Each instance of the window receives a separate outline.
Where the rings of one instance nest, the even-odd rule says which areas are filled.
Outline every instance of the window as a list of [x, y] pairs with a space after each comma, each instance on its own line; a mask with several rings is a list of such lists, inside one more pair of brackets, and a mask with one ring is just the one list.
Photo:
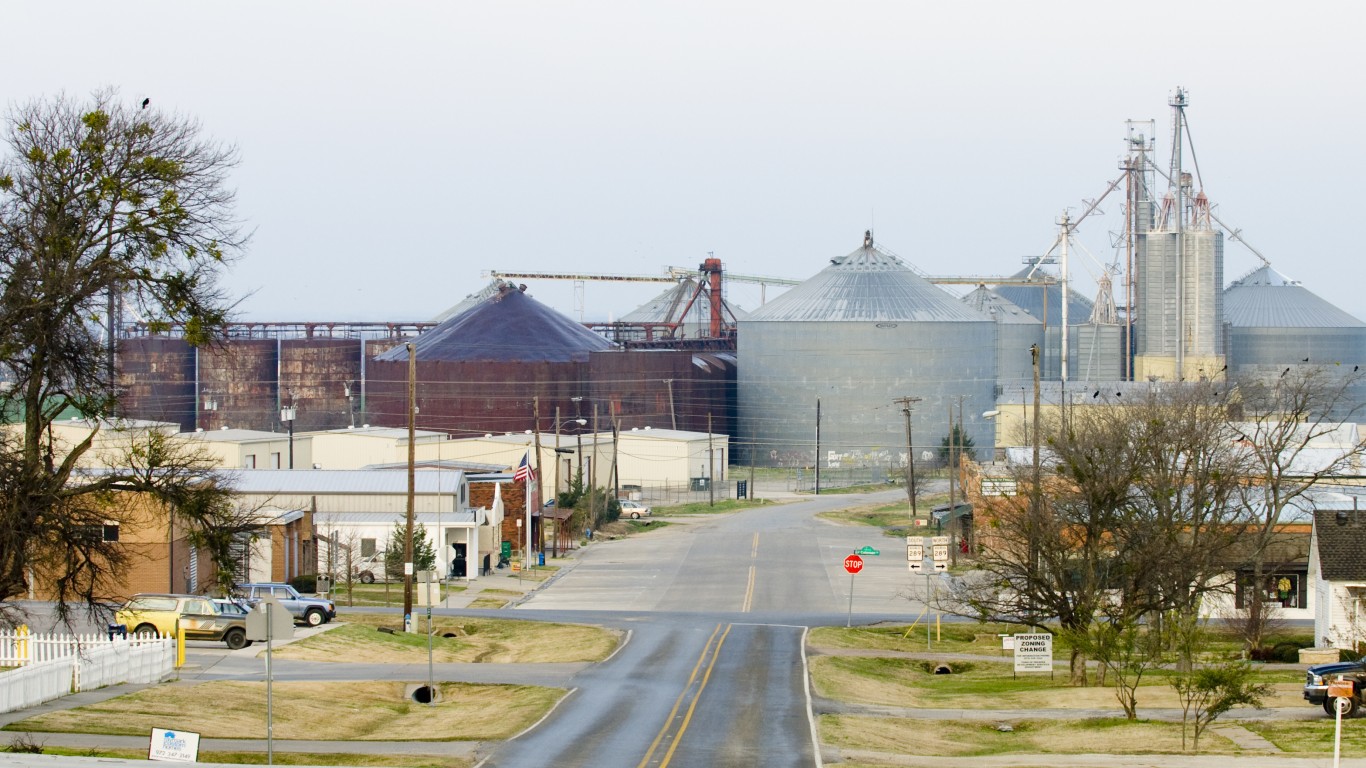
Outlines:
[[281, 452], [271, 452], [270, 457], [270, 467], [273, 469], [281, 469]]
[[75, 537], [91, 545], [103, 542], [119, 542], [119, 523], [106, 522], [101, 525], [91, 524], [79, 526], [75, 533]]
[[[1306, 606], [1305, 581], [1305, 573], [1276, 573], [1263, 575], [1259, 588], [1263, 600], [1269, 604], [1278, 605], [1283, 608], [1301, 608]], [[1248, 592], [1253, 587], [1251, 574], [1243, 572], [1239, 577], [1237, 593], [1235, 597], [1237, 608], [1242, 609], [1250, 607]]]
[[376, 539], [372, 538], [362, 538], [360, 541], [360, 557], [371, 557], [377, 552]]
[[243, 464], [243, 468], [250, 469], [256, 468], [256, 456], [253, 454], [249, 454], [244, 457]]

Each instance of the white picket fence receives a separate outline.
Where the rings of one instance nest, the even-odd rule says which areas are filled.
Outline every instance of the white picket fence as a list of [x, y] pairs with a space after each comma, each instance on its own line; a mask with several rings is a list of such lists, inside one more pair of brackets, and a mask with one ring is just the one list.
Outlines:
[[11, 667], [0, 671], [0, 712], [7, 712], [32, 706], [76, 692], [122, 683], [150, 684], [161, 681], [173, 672], [176, 654], [174, 638], [109, 638], [98, 635], [69, 635], [29, 633], [21, 630], [0, 630], [0, 668]]

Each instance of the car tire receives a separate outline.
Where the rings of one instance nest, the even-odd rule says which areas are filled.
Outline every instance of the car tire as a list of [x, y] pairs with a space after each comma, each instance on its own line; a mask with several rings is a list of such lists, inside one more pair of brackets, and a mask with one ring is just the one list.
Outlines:
[[361, 572], [359, 579], [361, 583], [366, 584], [372, 584], [375, 582], [375, 578], [373, 574], [369, 571]]
[[244, 630], [235, 628], [228, 631], [223, 638], [226, 645], [230, 650], [238, 650], [246, 647], [250, 644], [246, 638], [246, 634]]
[[[1355, 696], [1347, 699], [1348, 705], [1346, 710], [1343, 714], [1343, 719], [1352, 718], [1357, 714], [1361, 707], [1360, 701]], [[1324, 703], [1324, 710], [1331, 716], [1336, 716], [1336, 710], [1335, 705], [1336, 699], [1332, 698], [1327, 698]]]
[[632, 512], [631, 514], [631, 518], [636, 520], [640, 519], [641, 515], [639, 512]]
[[160, 637], [160, 634], [154, 625], [148, 624], [143, 624], [136, 627], [132, 633], [134, 637], [142, 639], [155, 639]]
[[305, 623], [311, 627], [319, 626], [326, 622], [326, 616], [324, 612], [318, 609], [309, 609], [305, 614], [304, 619]]

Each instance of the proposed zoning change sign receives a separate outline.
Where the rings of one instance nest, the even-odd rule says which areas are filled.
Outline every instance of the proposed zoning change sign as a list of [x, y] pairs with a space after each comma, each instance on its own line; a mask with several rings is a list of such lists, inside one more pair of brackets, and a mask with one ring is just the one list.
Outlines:
[[183, 762], [196, 762], [199, 743], [199, 733], [153, 728], [151, 732], [149, 756], [148, 760]]
[[1028, 633], [1014, 635], [1014, 672], [1052, 672], [1052, 664], [1053, 660], [1052, 647], [1053, 636], [1048, 633]]

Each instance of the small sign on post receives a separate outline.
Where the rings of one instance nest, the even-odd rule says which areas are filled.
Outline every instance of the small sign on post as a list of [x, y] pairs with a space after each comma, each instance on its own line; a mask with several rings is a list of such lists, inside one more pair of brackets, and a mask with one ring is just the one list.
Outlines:
[[149, 753], [148, 760], [196, 763], [200, 735], [193, 732], [151, 728]]

